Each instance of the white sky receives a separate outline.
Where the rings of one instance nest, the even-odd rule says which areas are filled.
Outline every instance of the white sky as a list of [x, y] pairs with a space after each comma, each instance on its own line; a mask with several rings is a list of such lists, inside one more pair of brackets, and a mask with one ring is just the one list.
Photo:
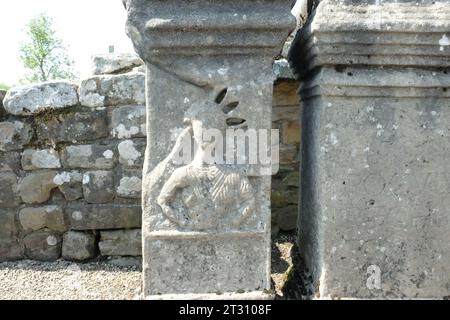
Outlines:
[[0, 6], [0, 83], [5, 83], [11, 85], [17, 84], [19, 79], [24, 77], [25, 72], [19, 59], [19, 48], [21, 41], [26, 39], [26, 26], [30, 19], [43, 12], [53, 18], [58, 36], [63, 39], [64, 43], [68, 49], [70, 57], [75, 61], [75, 67], [82, 78], [90, 75], [91, 63], [91, 55], [108, 52], [109, 45], [115, 45], [115, 53], [134, 52], [131, 42], [125, 33], [126, 12], [120, 0], [79, 0], [75, 1], [59, 0], [13, 0], [11, 1], [1, 1]]

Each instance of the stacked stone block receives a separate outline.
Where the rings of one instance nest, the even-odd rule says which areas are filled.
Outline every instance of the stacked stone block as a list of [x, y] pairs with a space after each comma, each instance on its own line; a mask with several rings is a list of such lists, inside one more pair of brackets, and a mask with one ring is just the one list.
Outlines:
[[[52, 82], [11, 89], [6, 95], [4, 106], [0, 106], [0, 261], [26, 258], [41, 260], [54, 260], [60, 258], [77, 261], [85, 261], [99, 256], [141, 256], [141, 182], [146, 140], [145, 88], [142, 62], [133, 55], [105, 55], [94, 58], [94, 76], [82, 81], [80, 86], [64, 81]], [[280, 128], [282, 143], [282, 170], [274, 179], [274, 212], [278, 219], [274, 219], [274, 229], [278, 230], [277, 224], [284, 230], [295, 229], [297, 197], [295, 196], [298, 183], [293, 183], [297, 164], [298, 142], [298, 103], [295, 83], [285, 60], [275, 63], [275, 72], [280, 76], [275, 86], [274, 115], [274, 127]]]

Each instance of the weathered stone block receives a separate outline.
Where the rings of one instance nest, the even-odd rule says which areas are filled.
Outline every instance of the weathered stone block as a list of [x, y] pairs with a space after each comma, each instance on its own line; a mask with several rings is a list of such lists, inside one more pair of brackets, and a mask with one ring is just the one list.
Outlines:
[[0, 150], [0, 172], [2, 172], [17, 171], [21, 169], [20, 163], [21, 159], [21, 154], [18, 152], [1, 152]]
[[133, 198], [137, 199], [141, 198], [142, 186], [142, 170], [122, 170], [120, 173], [119, 171], [116, 181], [117, 186], [116, 189], [117, 196], [127, 198]]
[[70, 225], [73, 230], [93, 230], [116, 229], [124, 229], [139, 228], [141, 225], [141, 217], [142, 211], [140, 205], [117, 205], [113, 204], [103, 205], [96, 205], [74, 204], [68, 206], [66, 210], [67, 216], [70, 220]]
[[64, 195], [65, 199], [69, 201], [73, 201], [82, 198], [83, 194], [82, 187], [82, 179], [83, 175], [77, 171], [72, 171], [70, 172], [61, 172], [56, 175], [53, 180], [62, 194]]
[[89, 203], [97, 204], [106, 203], [114, 199], [115, 195], [114, 184], [114, 176], [113, 172], [109, 171], [93, 171], [89, 172], [86, 172], [83, 177], [83, 189], [84, 199]]
[[295, 80], [294, 74], [293, 73], [289, 66], [288, 60], [284, 59], [279, 59], [281, 60], [277, 60], [274, 62], [273, 69], [274, 73], [278, 80], [285, 80], [283, 79]]
[[27, 257], [31, 259], [46, 261], [51, 261], [56, 260], [60, 257], [61, 253], [61, 238], [59, 234], [54, 232], [46, 231], [37, 231], [39, 232], [32, 233], [24, 237], [23, 241], [25, 246], [25, 252]]
[[9, 209], [0, 209], [0, 240], [9, 240], [13, 238], [17, 233], [18, 230], [16, 224], [15, 220], [16, 210]]
[[44, 149], [40, 150], [32, 149], [26, 149], [23, 153], [21, 163], [24, 170], [49, 169], [61, 168], [61, 165], [59, 155], [57, 151], [53, 149]]
[[78, 104], [77, 86], [75, 84], [65, 81], [52, 81], [50, 82], [41, 83], [25, 86], [15, 87], [9, 90], [3, 102], [5, 110], [10, 114], [27, 116], [34, 115], [43, 111], [64, 108], [76, 105]]
[[83, 106], [92, 107], [100, 107], [116, 105], [139, 104], [145, 104], [145, 75], [138, 73], [127, 73], [129, 74], [117, 75], [110, 75], [96, 76], [82, 81], [80, 88], [80, 101]]
[[106, 256], [138, 256], [142, 255], [142, 240], [141, 229], [135, 230], [106, 231], [101, 231], [101, 238], [99, 243], [99, 247], [101, 255]]
[[15, 238], [11, 238], [13, 239], [0, 239], [0, 261], [8, 261], [15, 260], [23, 258], [24, 254], [24, 247], [22, 243], [17, 239]]
[[93, 73], [94, 75], [115, 74], [126, 73], [133, 70], [135, 68], [143, 65], [143, 61], [135, 54], [105, 54], [101, 55], [96, 55], [92, 57]]
[[16, 207], [21, 203], [19, 195], [18, 182], [17, 184], [18, 178], [14, 173], [10, 172], [0, 173], [0, 208], [12, 208]]
[[107, 124], [107, 115], [106, 110], [94, 110], [87, 112], [81, 112], [63, 113], [56, 115], [42, 117], [35, 119], [38, 138], [42, 140], [48, 140], [54, 142], [64, 142], [85, 141], [94, 140], [108, 136], [109, 132]]
[[98, 169], [112, 169], [115, 165], [117, 161], [117, 152], [115, 151], [116, 147], [113, 145], [91, 144], [93, 145], [77, 145], [65, 147], [62, 151], [61, 155], [63, 166], [66, 168], [75, 168]]
[[34, 133], [32, 128], [29, 123], [16, 120], [17, 121], [10, 121], [0, 122], [0, 151], [10, 151], [19, 150], [23, 148], [27, 144], [31, 141]]
[[146, 141], [142, 139], [135, 139], [133, 140], [124, 140], [118, 144], [119, 162], [125, 167], [136, 167], [141, 168], [143, 165], [145, 155]]
[[3, 100], [6, 94], [6, 91], [2, 90], [0, 90], [0, 117], [2, 117], [6, 114], [6, 110], [4, 108], [3, 104]]
[[24, 208], [20, 210], [18, 215], [19, 221], [21, 225], [25, 232], [36, 231], [41, 230], [39, 229], [47, 228], [53, 231], [63, 232], [67, 229], [62, 208], [56, 205], [49, 205], [51, 206], [36, 207]]
[[[173, 163], [181, 141], [191, 132], [197, 142], [205, 129], [214, 128], [224, 136], [226, 130], [233, 127], [245, 127], [251, 129], [271, 129], [272, 90], [274, 77], [272, 65], [273, 59], [281, 50], [283, 39], [294, 26], [294, 19], [289, 13], [291, 1], [278, 0], [268, 1], [150, 1], [128, 0], [126, 4], [128, 11], [128, 31], [140, 56], [145, 60], [147, 69], [147, 132], [148, 140], [143, 179], [143, 234], [144, 296], [150, 298], [162, 295], [182, 294], [209, 297], [218, 293], [250, 292], [260, 298], [265, 297], [265, 290], [270, 289], [270, 212], [269, 207], [270, 177], [263, 175], [263, 166], [241, 165], [226, 166], [221, 163], [205, 163], [205, 148], [218, 145], [219, 140], [209, 143], [199, 143], [195, 161], [185, 161], [182, 165]], [[170, 19], [162, 12], [170, 12]]]
[[57, 173], [53, 171], [45, 171], [43, 172], [31, 173], [26, 176], [20, 180], [18, 187], [19, 192], [23, 202], [31, 204], [36, 203], [42, 203], [47, 201], [50, 197], [52, 190], [58, 186], [54, 183], [54, 179]]
[[126, 139], [138, 137], [146, 137], [146, 112], [144, 106], [127, 106], [123, 107], [117, 108], [112, 111], [111, 122], [112, 129], [111, 127], [112, 136], [121, 139]]
[[62, 256], [64, 259], [78, 261], [83, 261], [95, 258], [96, 254], [96, 238], [94, 234], [86, 232], [70, 231], [65, 233], [63, 237], [62, 252]]

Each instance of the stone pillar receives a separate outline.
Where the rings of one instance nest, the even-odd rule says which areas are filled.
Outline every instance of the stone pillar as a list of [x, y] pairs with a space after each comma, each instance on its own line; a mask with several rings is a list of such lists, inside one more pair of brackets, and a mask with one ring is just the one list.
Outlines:
[[441, 298], [450, 295], [450, 78], [450, 8], [447, 1], [352, 1], [322, 0], [312, 14], [308, 22], [298, 34], [290, 54], [290, 60], [303, 84], [300, 90], [304, 108], [302, 116], [303, 129], [299, 237], [300, 252], [313, 279], [316, 297], [327, 298]]
[[[147, 135], [148, 139], [143, 176], [143, 248], [144, 292], [145, 298], [239, 298], [264, 297], [270, 288], [270, 189], [271, 177], [258, 174], [260, 167], [244, 165], [205, 164], [201, 154], [215, 143], [201, 142], [201, 135], [209, 128], [224, 134], [230, 128], [271, 130], [271, 107], [274, 76], [272, 69], [273, 58], [281, 51], [283, 41], [295, 26], [295, 19], [290, 14], [292, 0], [229, 0], [225, 1], [199, 0], [124, 0], [128, 13], [127, 31], [147, 68]], [[194, 160], [179, 164], [173, 161], [191, 134], [199, 145]]]

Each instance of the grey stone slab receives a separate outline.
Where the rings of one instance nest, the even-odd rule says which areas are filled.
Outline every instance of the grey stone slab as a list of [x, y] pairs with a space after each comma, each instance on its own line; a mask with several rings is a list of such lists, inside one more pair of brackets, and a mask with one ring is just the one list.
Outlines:
[[104, 231], [99, 232], [101, 236], [100, 238], [99, 247], [101, 255], [106, 256], [142, 256], [142, 234], [140, 229], [136, 229], [134, 230]]
[[107, 137], [109, 135], [109, 131], [107, 123], [107, 115], [106, 110], [91, 110], [86, 112], [78, 110], [73, 112], [43, 116], [36, 118], [35, 119], [37, 135], [40, 140], [56, 142], [74, 142], [94, 140]]
[[139, 55], [146, 63], [147, 127], [147, 147], [143, 173], [143, 241], [144, 297], [197, 294], [205, 296], [228, 292], [262, 292], [270, 287], [270, 177], [259, 175], [262, 165], [204, 165], [205, 144], [200, 141], [196, 156], [199, 161], [177, 164], [173, 161], [184, 138], [192, 131], [197, 142], [204, 128], [213, 128], [224, 134], [226, 129], [234, 126], [255, 129], [271, 129], [271, 109], [274, 75], [272, 61], [281, 51], [284, 39], [295, 26], [295, 18], [289, 14], [291, 2], [279, 0], [271, 1], [156, 1], [126, 0], [125, 4], [128, 13], [127, 30]]
[[16, 238], [13, 238], [9, 239], [0, 239], [0, 261], [9, 261], [16, 260], [20, 259], [24, 257], [24, 247], [22, 243]]
[[20, 150], [26, 145], [30, 142], [33, 137], [34, 133], [32, 126], [27, 122], [19, 120], [13, 120], [7, 121], [0, 122], [0, 151], [7, 152], [11, 151]]
[[0, 173], [0, 208], [13, 208], [18, 206], [21, 202], [19, 195], [18, 178], [15, 173], [11, 172]]
[[62, 250], [62, 257], [67, 260], [78, 261], [84, 261], [95, 258], [97, 252], [96, 247], [96, 238], [94, 234], [87, 232], [70, 231], [65, 233], [63, 237]]
[[64, 217], [63, 210], [61, 206], [53, 205], [37, 207], [29, 207], [20, 209], [18, 216], [18, 219], [21, 225], [22, 229], [26, 232], [37, 231], [41, 229], [47, 228], [53, 231], [60, 232], [64, 232], [67, 228]]
[[74, 84], [67, 81], [51, 81], [42, 83], [11, 88], [7, 93], [3, 102], [5, 110], [9, 113], [14, 115], [29, 116], [45, 111], [65, 108], [77, 105], [78, 103], [77, 86]]
[[21, 154], [18, 152], [1, 152], [0, 150], [0, 172], [8, 172], [13, 171], [18, 172], [21, 168]]
[[18, 190], [23, 202], [30, 204], [43, 203], [50, 199], [51, 191], [59, 186], [55, 183], [54, 179], [57, 175], [57, 172], [53, 171], [40, 171], [42, 172], [30, 173], [22, 178], [21, 178], [18, 186]]
[[115, 195], [114, 184], [114, 176], [113, 172], [109, 171], [90, 171], [83, 174], [83, 192], [84, 198], [88, 203], [97, 204], [105, 203], [109, 202], [114, 199]]
[[129, 198], [140, 199], [142, 192], [142, 170], [131, 169], [122, 170], [117, 172], [116, 179], [116, 192], [117, 196], [124, 198]]
[[53, 149], [39, 149], [41, 150], [33, 149], [26, 149], [22, 154], [21, 164], [24, 170], [50, 169], [61, 168], [61, 164], [59, 155], [57, 151]]
[[47, 261], [52, 261], [56, 260], [60, 257], [61, 253], [61, 236], [57, 233], [46, 231], [39, 231], [30, 234], [24, 237], [23, 242], [25, 246], [25, 253], [27, 257], [34, 260]]
[[140, 73], [127, 73], [129, 74], [117, 75], [107, 75], [95, 76], [82, 81], [80, 88], [80, 102], [83, 106], [92, 107], [100, 107], [116, 105], [145, 104], [145, 75]]
[[93, 230], [116, 229], [124, 229], [137, 228], [141, 227], [141, 216], [142, 210], [139, 205], [120, 205], [116, 204], [94, 205], [90, 205], [79, 203], [72, 204], [69, 204], [66, 210], [66, 216], [68, 217], [71, 229], [76, 230]]
[[84, 145], [73, 145], [63, 148], [61, 155], [62, 164], [64, 168], [73, 168], [96, 169], [113, 169], [117, 162], [117, 153], [115, 144], [88, 144]]
[[111, 74], [116, 74], [129, 72], [135, 68], [143, 65], [143, 61], [135, 54], [104, 54], [100, 55], [96, 55], [92, 57], [92, 66], [94, 75]]
[[146, 140], [142, 139], [134, 139], [132, 140], [126, 140], [122, 141], [118, 144], [119, 162], [125, 167], [133, 168], [137, 167], [142, 169], [144, 161], [146, 144]]
[[14, 238], [17, 234], [18, 233], [18, 229], [15, 221], [16, 211], [17, 210], [11, 209], [0, 209], [0, 240], [10, 240]]
[[111, 128], [112, 136], [119, 139], [128, 139], [138, 137], [146, 137], [146, 115], [145, 106], [125, 106], [116, 108], [111, 112]]

